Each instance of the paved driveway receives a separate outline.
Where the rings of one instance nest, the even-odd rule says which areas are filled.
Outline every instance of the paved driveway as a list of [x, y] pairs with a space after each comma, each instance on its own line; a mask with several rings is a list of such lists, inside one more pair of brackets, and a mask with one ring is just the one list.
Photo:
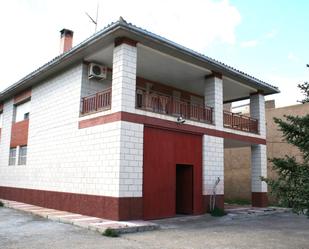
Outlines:
[[235, 248], [239, 249], [244, 248], [272, 248], [305, 249], [309, 249], [309, 220], [305, 217], [287, 213], [265, 216], [247, 218], [240, 216], [232, 218], [227, 216], [220, 218], [213, 218], [209, 216], [197, 217], [189, 220], [185, 218], [171, 219], [159, 222], [164, 228], [157, 231], [123, 235], [119, 238], [108, 238], [100, 235], [100, 234], [69, 225], [55, 222], [6, 208], [0, 208], [0, 249], [23, 248], [43, 249], [47, 248], [58, 249], [58, 248], [73, 249], [87, 248], [92, 249], [140, 248], [192, 248], [196, 249], [201, 248], [205, 249], [210, 248]]

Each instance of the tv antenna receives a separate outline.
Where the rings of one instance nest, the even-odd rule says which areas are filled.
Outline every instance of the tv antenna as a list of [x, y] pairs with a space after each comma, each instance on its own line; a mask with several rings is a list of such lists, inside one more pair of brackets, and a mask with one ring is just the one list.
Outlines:
[[99, 3], [97, 3], [96, 15], [95, 19], [93, 18], [86, 12], [85, 13], [91, 21], [95, 26], [95, 34], [97, 30], [98, 18]]

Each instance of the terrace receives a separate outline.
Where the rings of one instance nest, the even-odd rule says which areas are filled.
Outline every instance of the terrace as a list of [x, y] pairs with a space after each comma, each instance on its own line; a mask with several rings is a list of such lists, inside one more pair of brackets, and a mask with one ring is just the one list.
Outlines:
[[[136, 93], [136, 108], [151, 112], [177, 117], [181, 116], [185, 119], [200, 122], [211, 124], [213, 123], [213, 108], [202, 104], [197, 101], [191, 100], [170, 95], [157, 91], [148, 91], [142, 88], [137, 88]], [[83, 97], [81, 100], [81, 114], [84, 115], [111, 109], [111, 93], [112, 89], [108, 88], [103, 91], [98, 92], [89, 96]], [[224, 110], [223, 113], [224, 127], [247, 132], [254, 133], [258, 133], [258, 120], [253, 118]]]

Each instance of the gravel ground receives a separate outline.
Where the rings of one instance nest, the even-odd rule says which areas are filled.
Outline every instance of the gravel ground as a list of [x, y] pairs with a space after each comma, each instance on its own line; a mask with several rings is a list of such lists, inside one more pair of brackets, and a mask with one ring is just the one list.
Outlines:
[[156, 231], [122, 235], [118, 238], [109, 238], [102, 236], [98, 233], [90, 231], [70, 225], [58, 223], [7, 208], [0, 208], [0, 249], [19, 249], [23, 248], [40, 249], [56, 249], [60, 248], [71, 249], [79, 249], [83, 248], [92, 249], [105, 249], [132, 248], [136, 249], [141, 248], [171, 249], [181, 248], [185, 249], [189, 248], [200, 249], [215, 248], [213, 249], [232, 248], [238, 249], [247, 248], [261, 248], [266, 249], [271, 248], [304, 249], [309, 249], [309, 219], [303, 216], [299, 216], [289, 213], [284, 213], [265, 216], [255, 216], [251, 217], [241, 216], [214, 218], [207, 215], [188, 219], [184, 217], [157, 221], [163, 228]]

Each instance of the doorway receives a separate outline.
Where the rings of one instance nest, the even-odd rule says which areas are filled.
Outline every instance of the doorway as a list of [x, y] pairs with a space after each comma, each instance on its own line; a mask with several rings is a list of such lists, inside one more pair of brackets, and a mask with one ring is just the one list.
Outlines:
[[193, 214], [193, 165], [190, 165], [176, 164], [176, 214]]

